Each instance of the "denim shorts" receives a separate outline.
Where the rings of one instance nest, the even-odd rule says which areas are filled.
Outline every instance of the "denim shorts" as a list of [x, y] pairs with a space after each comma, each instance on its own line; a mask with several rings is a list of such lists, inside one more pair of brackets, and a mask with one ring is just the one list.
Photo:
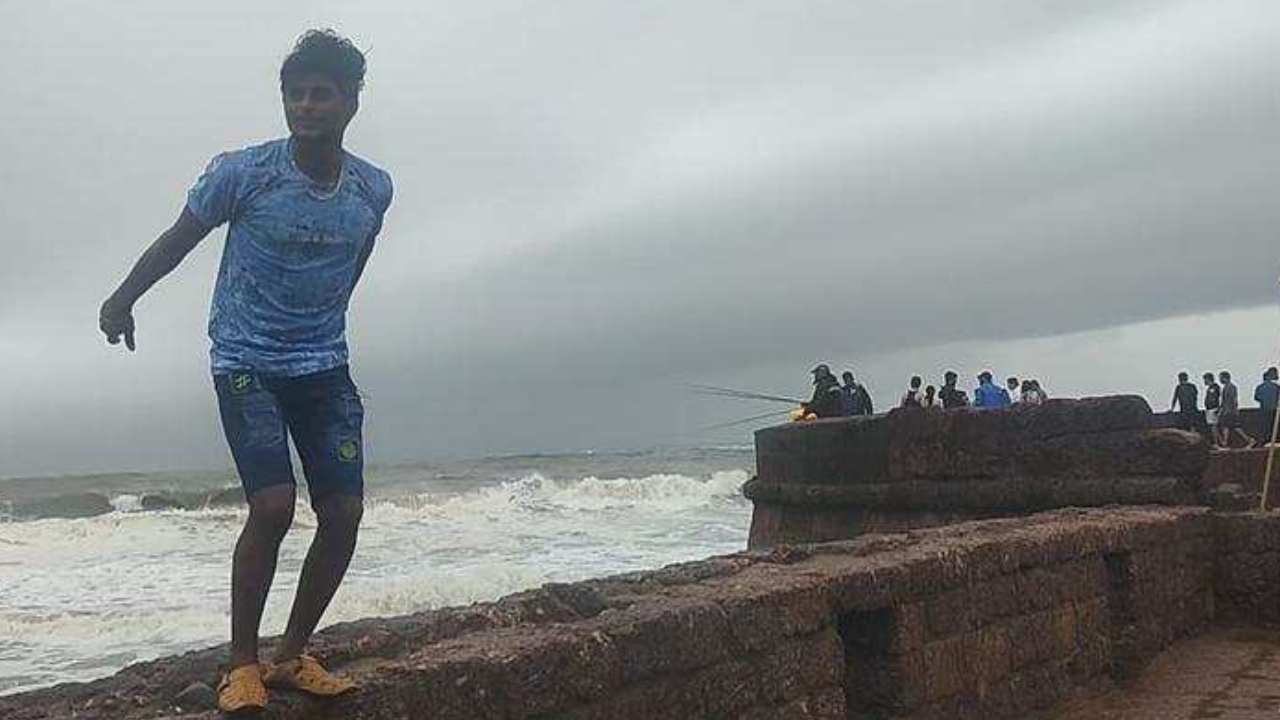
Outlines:
[[332, 494], [363, 497], [363, 403], [345, 365], [330, 370], [296, 377], [273, 377], [244, 372], [214, 375], [214, 382], [223, 427], [247, 498], [264, 487], [295, 483], [287, 436], [291, 436], [302, 464], [312, 505]]

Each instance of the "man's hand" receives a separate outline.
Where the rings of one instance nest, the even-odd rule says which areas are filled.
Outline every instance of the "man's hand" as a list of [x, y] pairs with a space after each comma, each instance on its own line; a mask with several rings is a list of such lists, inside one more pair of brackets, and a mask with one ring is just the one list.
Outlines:
[[181, 261], [211, 229], [203, 225], [185, 205], [174, 224], [157, 238], [143, 254], [121, 285], [101, 306], [99, 322], [101, 330], [110, 344], [118, 344], [122, 335], [128, 350], [135, 351], [135, 324], [132, 315], [132, 305], [156, 282], [176, 268]]
[[123, 307], [111, 297], [101, 306], [99, 321], [101, 331], [105, 334], [107, 340], [111, 345], [119, 344], [122, 335], [126, 346], [131, 351], [136, 350], [135, 337], [135, 324], [130, 307]]

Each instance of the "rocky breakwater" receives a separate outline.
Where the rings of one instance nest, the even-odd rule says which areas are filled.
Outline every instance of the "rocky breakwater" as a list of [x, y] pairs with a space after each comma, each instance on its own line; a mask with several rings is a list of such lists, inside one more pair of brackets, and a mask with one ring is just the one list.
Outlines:
[[[1121, 508], [1101, 510], [1065, 510], [1024, 518], [991, 520], [814, 546], [725, 556], [651, 571], [544, 587], [491, 603], [334, 626], [318, 633], [314, 650], [327, 664], [361, 681], [361, 691], [327, 702], [275, 691], [262, 720], [766, 720], [969, 720], [1024, 719], [1073, 693], [1128, 677], [1160, 650], [1207, 627], [1214, 610], [1214, 537], [1232, 538], [1244, 549], [1256, 538], [1280, 537], [1248, 517], [1215, 534], [1214, 516], [1198, 508]], [[110, 678], [0, 698], [0, 719], [18, 720], [217, 720], [210, 689], [227, 654], [224, 646], [132, 666]], [[1244, 575], [1230, 597], [1263, 601], [1275, 592], [1246, 585]]]
[[1052, 401], [1039, 406], [992, 410], [963, 409], [938, 412], [902, 408], [882, 416], [828, 420], [771, 427], [756, 432], [757, 475], [743, 489], [755, 505], [749, 545], [755, 549], [783, 543], [816, 542], [993, 517], [1014, 516], [1060, 507], [1090, 507], [1121, 504], [1193, 505], [1206, 503], [1202, 480], [1209, 453], [1208, 444], [1200, 435], [1159, 427], [1147, 401], [1134, 395]]

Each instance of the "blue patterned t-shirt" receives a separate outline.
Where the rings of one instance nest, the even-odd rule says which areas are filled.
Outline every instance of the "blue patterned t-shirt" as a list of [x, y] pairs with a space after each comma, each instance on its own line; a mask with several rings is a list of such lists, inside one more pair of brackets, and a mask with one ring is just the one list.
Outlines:
[[188, 194], [187, 207], [206, 228], [230, 223], [210, 312], [211, 363], [215, 375], [245, 370], [272, 376], [296, 376], [327, 370], [348, 362], [345, 317], [361, 251], [376, 238], [393, 193], [389, 174], [347, 152], [337, 185], [326, 189], [309, 178], [294, 164], [291, 141], [283, 139], [216, 156]]

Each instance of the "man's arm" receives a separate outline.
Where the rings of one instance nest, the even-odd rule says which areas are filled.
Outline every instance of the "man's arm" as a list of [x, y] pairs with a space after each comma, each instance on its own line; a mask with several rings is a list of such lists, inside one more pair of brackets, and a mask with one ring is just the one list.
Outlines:
[[393, 193], [391, 177], [385, 173], [381, 173], [378, 185], [380, 189], [376, 195], [377, 223], [360, 253], [358, 257], [355, 272], [348, 297], [353, 294], [361, 279], [367, 263], [374, 249], [377, 239], [383, 228], [383, 221], [392, 201]]
[[134, 325], [132, 309], [137, 300], [157, 282], [177, 267], [190, 252], [213, 229], [204, 226], [188, 208], [184, 207], [177, 220], [152, 243], [135, 264], [130, 273], [117, 289], [103, 304], [100, 311], [100, 328], [110, 344], [118, 344], [122, 335], [129, 351], [135, 350]]
[[375, 245], [377, 237], [375, 233], [369, 239], [361, 250], [357, 260], [355, 274], [351, 286], [351, 292], [353, 293], [361, 278], [366, 265]]

